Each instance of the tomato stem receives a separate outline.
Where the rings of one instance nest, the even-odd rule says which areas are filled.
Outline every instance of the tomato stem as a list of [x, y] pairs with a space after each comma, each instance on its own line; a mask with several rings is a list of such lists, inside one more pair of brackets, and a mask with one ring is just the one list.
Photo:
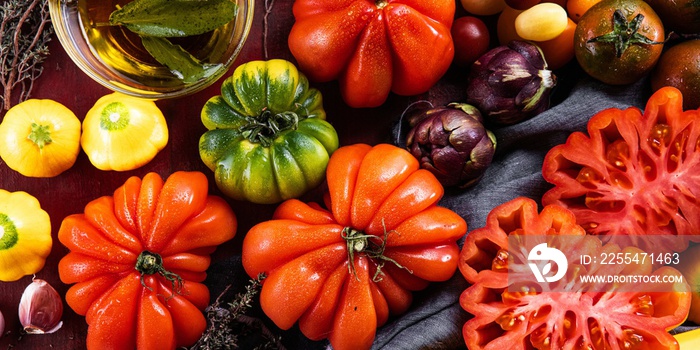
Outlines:
[[41, 149], [46, 145], [52, 142], [50, 129], [50, 125], [41, 125], [34, 123], [31, 124], [31, 129], [30, 134], [26, 137]]
[[141, 274], [141, 284], [146, 288], [152, 291], [153, 289], [145, 285], [145, 276], [157, 274], [169, 281], [172, 285], [172, 294], [167, 298], [169, 299], [175, 296], [176, 293], [180, 295], [184, 284], [183, 279], [178, 275], [164, 269], [162, 257], [158, 254], [144, 250], [137, 258], [135, 269]]
[[629, 22], [622, 11], [618, 9], [613, 13], [613, 30], [606, 34], [588, 40], [587, 43], [599, 42], [602, 43], [610, 43], [614, 44], [616, 55], [619, 59], [630, 45], [637, 44], [653, 45], [658, 44], [663, 44], [664, 42], [660, 42], [654, 41], [644, 36], [638, 32], [645, 17], [642, 13], [638, 14]]
[[347, 242], [348, 266], [349, 273], [353, 274], [359, 281], [354, 262], [354, 257], [355, 253], [363, 253], [369, 258], [376, 261], [377, 269], [371, 281], [377, 282], [381, 281], [380, 275], [383, 274], [382, 269], [387, 261], [392, 263], [396, 266], [407, 271], [412, 274], [413, 272], [393, 259], [384, 255], [389, 234], [392, 232], [398, 234], [395, 230], [387, 231], [383, 221], [381, 222], [384, 227], [384, 237], [382, 238], [375, 235], [369, 235], [350, 227], [345, 227], [341, 233], [341, 237]]
[[269, 147], [278, 134], [284, 131], [297, 128], [300, 118], [296, 113], [290, 111], [274, 114], [266, 107], [258, 117], [247, 117], [248, 124], [239, 129], [242, 133], [250, 142], [262, 144], [265, 147]]

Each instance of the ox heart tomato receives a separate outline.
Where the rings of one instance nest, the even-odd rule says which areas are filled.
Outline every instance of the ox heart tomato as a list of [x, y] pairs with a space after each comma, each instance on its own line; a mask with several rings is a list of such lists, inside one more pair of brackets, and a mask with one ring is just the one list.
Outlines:
[[400, 95], [413, 95], [424, 93], [440, 79], [452, 62], [454, 51], [450, 30], [453, 21], [456, 6], [454, 0], [415, 1], [378, 0], [374, 1], [360, 0], [341, 1], [331, 0], [299, 0], [294, 2], [293, 11], [296, 21], [291, 30], [288, 41], [289, 47], [301, 70], [313, 81], [323, 82], [339, 79], [343, 100], [352, 107], [375, 107], [383, 104], [391, 91]]
[[142, 178], [131, 177], [110, 196], [104, 196], [87, 203], [84, 213], [71, 215], [64, 219], [58, 232], [59, 241], [71, 251], [59, 263], [58, 270], [62, 283], [73, 284], [66, 294], [66, 302], [77, 314], [84, 315], [88, 326], [86, 344], [88, 349], [113, 349], [166, 350], [191, 345], [199, 339], [208, 324], [202, 312], [209, 303], [209, 289], [203, 284], [210, 261], [210, 255], [218, 245], [233, 238], [237, 223], [235, 215], [224, 199], [208, 195], [208, 179], [200, 172], [175, 172], [165, 182], [155, 173], [149, 173]]
[[389, 316], [404, 313], [411, 304], [413, 291], [425, 288], [433, 281], [444, 281], [452, 277], [457, 267], [458, 247], [456, 241], [466, 233], [466, 222], [456, 213], [436, 205], [443, 194], [443, 188], [433, 174], [419, 167], [417, 160], [404, 149], [385, 144], [373, 146], [358, 144], [339, 148], [332, 156], [327, 171], [328, 191], [326, 209], [315, 203], [307, 204], [293, 198], [284, 202], [277, 208], [272, 220], [255, 225], [247, 234], [243, 242], [242, 257], [243, 266], [249, 275], [267, 274], [260, 295], [261, 306], [266, 315], [280, 328], [289, 329], [297, 322], [304, 335], [314, 340], [329, 339], [334, 349], [367, 349], [372, 345], [377, 327], [387, 322]]

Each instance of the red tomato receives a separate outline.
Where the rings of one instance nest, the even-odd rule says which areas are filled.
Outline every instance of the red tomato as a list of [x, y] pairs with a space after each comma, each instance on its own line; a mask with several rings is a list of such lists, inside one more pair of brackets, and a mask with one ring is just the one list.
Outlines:
[[543, 204], [556, 204], [566, 207], [576, 215], [577, 221], [591, 234], [610, 235], [622, 245], [630, 245], [623, 240], [629, 235], [666, 234], [671, 236], [665, 244], [657, 243], [654, 247], [639, 246], [647, 252], [683, 251], [688, 247], [688, 239], [696, 242], [700, 241], [700, 207], [696, 204], [700, 194], [700, 181], [696, 175], [700, 164], [700, 153], [696, 147], [700, 142], [700, 110], [682, 111], [682, 94], [675, 88], [665, 87], [654, 93], [648, 101], [643, 114], [637, 108], [604, 110], [591, 118], [588, 124], [588, 135], [578, 132], [571, 134], [566, 143], [550, 149], [544, 161], [543, 177], [555, 186], [543, 196]]
[[385, 323], [390, 315], [400, 314], [407, 310], [412, 300], [412, 291], [423, 289], [432, 281], [445, 281], [453, 275], [457, 267], [458, 247], [456, 241], [466, 233], [466, 223], [458, 214], [436, 205], [443, 194], [443, 188], [431, 172], [420, 168], [416, 159], [405, 150], [384, 143], [374, 147], [358, 144], [343, 147], [334, 152], [328, 165], [327, 178], [328, 187], [327, 210], [315, 203], [307, 204], [297, 200], [284, 201], [277, 209], [272, 220], [255, 225], [247, 234], [243, 242], [242, 259], [244, 267], [249, 276], [267, 273], [260, 295], [261, 306], [266, 315], [280, 328], [288, 329], [298, 322], [302, 333], [314, 340], [329, 338], [334, 349], [368, 349], [374, 340], [376, 328]]
[[450, 31], [456, 7], [454, 0], [438, 0], [430, 1], [408, 0], [371, 1], [361, 0], [296, 0], [292, 8], [296, 21], [291, 30], [288, 41], [289, 47], [300, 68], [311, 80], [322, 82], [339, 79], [343, 98], [347, 104], [353, 107], [375, 107], [383, 104], [391, 91], [400, 95], [414, 95], [424, 93], [442, 77], [451, 64], [454, 54], [454, 49]]
[[501, 11], [505, 6], [505, 0], [460, 0], [462, 6], [465, 10], [471, 14], [484, 16], [496, 14]]
[[529, 8], [540, 3], [542, 1], [540, 0], [506, 0], [505, 3], [510, 7], [514, 9], [520, 10], [524, 10]]
[[206, 321], [202, 312], [209, 303], [209, 291], [203, 283], [210, 260], [209, 255], [217, 245], [234, 238], [237, 222], [234, 214], [223, 199], [208, 195], [208, 181], [201, 172], [175, 172], [165, 182], [155, 173], [149, 173], [143, 179], [132, 177], [111, 196], [105, 196], [88, 203], [83, 214], [70, 215], [64, 219], [58, 233], [58, 240], [71, 251], [59, 262], [58, 271], [63, 283], [74, 284], [66, 294], [66, 302], [78, 314], [85, 315], [88, 326], [87, 349], [173, 349], [194, 344], [206, 328]]
[[456, 19], [453, 24], [451, 30], [455, 48], [455, 55], [454, 60], [457, 65], [464, 67], [468, 67], [489, 49], [490, 39], [489, 31], [485, 23], [479, 18], [471, 16], [465, 16]]
[[[621, 349], [626, 348], [649, 349], [678, 349], [678, 342], [666, 331], [684, 322], [690, 307], [691, 292], [595, 292], [585, 290], [586, 285], [566, 283], [568, 291], [539, 292], [533, 288], [520, 292], [510, 291], [518, 279], [518, 273], [509, 268], [512, 252], [508, 237], [515, 235], [566, 235], [565, 246], [560, 248], [569, 259], [569, 271], [587, 270], [578, 261], [581, 255], [599, 256], [601, 252], [614, 254], [621, 249], [613, 244], [603, 245], [596, 236], [586, 235], [571, 212], [557, 205], [546, 206], [539, 214], [536, 201], [521, 197], [494, 208], [487, 217], [486, 226], [470, 232], [466, 237], [460, 257], [459, 269], [471, 286], [461, 294], [460, 303], [465, 310], [474, 315], [463, 327], [464, 340], [469, 350], [496, 349]], [[670, 267], [663, 267], [651, 273], [649, 263], [645, 265], [639, 265], [625, 271], [632, 275], [677, 276], [681, 273]], [[619, 264], [606, 271], [614, 275], [630, 267]], [[684, 282], [674, 284], [674, 290], [689, 291], [690, 287]], [[523, 274], [532, 275], [529, 270]], [[635, 345], [627, 348], [624, 344]]]

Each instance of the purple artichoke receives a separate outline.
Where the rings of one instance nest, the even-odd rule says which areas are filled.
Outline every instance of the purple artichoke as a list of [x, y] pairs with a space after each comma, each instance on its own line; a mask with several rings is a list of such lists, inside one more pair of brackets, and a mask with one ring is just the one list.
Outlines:
[[413, 116], [409, 121], [411, 128], [407, 136], [407, 148], [419, 161], [421, 167], [432, 172], [445, 187], [455, 186], [461, 188], [470, 187], [479, 181], [490, 164], [494, 155], [496, 144], [495, 136], [483, 126], [481, 112], [471, 105], [454, 103], [446, 106], [429, 109]]
[[546, 62], [540, 49], [537, 45], [523, 41], [512, 41], [506, 46], [499, 46], [487, 52], [474, 63], [470, 71], [467, 84], [467, 103], [474, 105], [485, 115], [486, 120], [505, 125], [512, 124], [531, 118], [549, 108], [550, 95], [556, 83], [556, 78], [552, 71], [548, 70]]

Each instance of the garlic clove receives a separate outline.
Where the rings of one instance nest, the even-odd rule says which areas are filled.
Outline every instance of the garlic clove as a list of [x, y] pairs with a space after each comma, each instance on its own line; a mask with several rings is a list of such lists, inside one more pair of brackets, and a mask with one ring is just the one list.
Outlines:
[[45, 334], [52, 333], [61, 328], [62, 324], [63, 303], [61, 297], [58, 293], [50, 284], [43, 280], [39, 279], [34, 279], [31, 284], [27, 286], [21, 298], [18, 312], [20, 321], [25, 331], [29, 334]]
[[1, 311], [0, 314], [0, 337], [1, 339], [4, 334], [5, 326], [5, 320], [3, 315]]

